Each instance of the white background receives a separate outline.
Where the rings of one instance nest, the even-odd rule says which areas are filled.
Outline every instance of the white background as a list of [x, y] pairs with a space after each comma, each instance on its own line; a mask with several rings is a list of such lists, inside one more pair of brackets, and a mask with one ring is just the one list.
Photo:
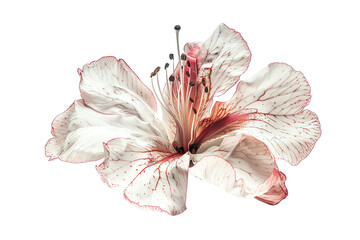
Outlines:
[[[33, 1], [3, 1], [0, 5], [1, 156], [0, 175], [0, 239], [9, 239], [331, 239], [359, 239], [359, 124], [360, 56], [359, 15], [356, 1], [249, 1], [149, 1]], [[249, 69], [243, 76], [244, 80], [273, 61], [285, 62], [304, 73], [312, 88], [312, 101], [308, 108], [317, 113], [321, 122], [323, 133], [310, 156], [295, 168], [284, 162], [279, 162], [280, 169], [287, 175], [288, 198], [276, 206], [270, 206], [253, 199], [240, 199], [192, 177], [189, 182], [186, 212], [174, 217], [162, 213], [140, 210], [123, 199], [122, 193], [103, 184], [94, 167], [98, 163], [72, 164], [59, 161], [48, 162], [44, 154], [44, 145], [50, 137], [50, 124], [54, 117], [65, 110], [75, 99], [79, 99], [77, 68], [102, 56], [111, 55], [125, 59], [143, 81], [149, 84], [149, 74], [158, 65], [162, 66], [167, 61], [168, 53], [175, 51], [175, 36], [173, 25], [182, 25], [181, 42], [206, 40], [221, 21], [239, 31], [248, 43], [253, 55]]]

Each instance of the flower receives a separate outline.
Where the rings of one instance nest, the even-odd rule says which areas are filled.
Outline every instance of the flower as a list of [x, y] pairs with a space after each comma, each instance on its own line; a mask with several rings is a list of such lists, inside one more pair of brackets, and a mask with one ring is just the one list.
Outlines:
[[[272, 63], [249, 80], [239, 82], [232, 98], [226, 102], [217, 102], [213, 105], [214, 98], [223, 94], [236, 83], [249, 66], [251, 54], [247, 44], [239, 33], [222, 23], [204, 43], [189, 43], [185, 45], [183, 55], [179, 50], [179, 26], [175, 26], [177, 40], [178, 62], [175, 67], [174, 54], [169, 54], [173, 64], [165, 63], [166, 82], [162, 88], [159, 79], [160, 67], [156, 68], [150, 77], [154, 92], [145, 86], [125, 62], [114, 57], [105, 57], [79, 68], [81, 99], [74, 102], [66, 111], [55, 118], [52, 124], [52, 137], [46, 145], [46, 155], [52, 160], [57, 158], [66, 162], [79, 163], [104, 159], [96, 168], [102, 179], [109, 186], [124, 189], [124, 198], [141, 207], [148, 207], [175, 215], [186, 210], [186, 193], [189, 172], [199, 178], [214, 184], [235, 195], [246, 197], [252, 197], [269, 204], [277, 204], [289, 194], [285, 185], [286, 176], [277, 168], [276, 159], [284, 159], [295, 166], [310, 153], [321, 133], [318, 117], [312, 112], [304, 109], [310, 101], [310, 87], [302, 73], [283, 63]], [[158, 117], [156, 97], [163, 109], [163, 120]]]

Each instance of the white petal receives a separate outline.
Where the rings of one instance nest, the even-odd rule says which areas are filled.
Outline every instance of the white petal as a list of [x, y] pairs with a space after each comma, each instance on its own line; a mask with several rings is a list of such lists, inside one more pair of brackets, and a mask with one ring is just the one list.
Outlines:
[[134, 117], [123, 117], [119, 115], [110, 115], [100, 113], [84, 105], [83, 100], [77, 100], [66, 111], [55, 118], [52, 124], [52, 134], [54, 138], [50, 139], [46, 146], [46, 155], [52, 160], [58, 158], [64, 161], [76, 163], [98, 160], [104, 157], [103, 143], [117, 137], [139, 137], [145, 134], [150, 135], [158, 135], [159, 131], [150, 124], [142, 121]]
[[269, 148], [276, 158], [278, 158], [286, 160], [293, 165], [297, 165], [298, 164], [309, 155], [316, 142], [320, 137], [321, 133], [320, 124], [317, 115], [309, 110], [305, 110], [295, 115], [283, 115], [283, 116], [264, 114], [254, 114], [253, 116], [255, 120], [245, 122], [242, 127], [238, 130], [236, 132], [250, 135], [264, 142]]
[[[166, 212], [172, 215], [179, 214], [185, 210], [187, 184], [189, 160], [190, 160], [189, 154], [183, 155], [171, 152], [165, 145], [161, 146], [160, 139], [143, 138], [141, 139], [115, 139], [107, 143], [106, 147], [108, 154], [103, 163], [97, 167], [97, 169], [103, 180], [106, 183], [111, 187], [117, 187], [126, 188], [124, 192], [124, 197], [131, 202], [139, 206]], [[172, 147], [169, 143], [168, 147]]]
[[236, 92], [231, 100], [232, 107], [236, 109], [251, 108], [256, 109], [261, 113], [266, 113], [274, 115], [289, 115], [298, 113], [303, 110], [310, 101], [310, 87], [304, 76], [301, 72], [295, 70], [289, 65], [282, 63], [272, 63], [266, 68], [247, 81], [243, 81], [238, 84]]
[[[291, 66], [281, 63], [273, 63], [263, 70], [248, 81], [243, 81], [238, 84], [237, 91], [229, 102], [216, 102], [211, 113], [211, 118], [218, 117], [218, 121], [233, 114], [241, 114], [241, 111], [258, 112], [254, 114], [243, 115], [243, 120], [240, 115], [239, 119], [242, 121], [236, 123], [237, 132], [253, 136], [262, 141], [268, 146], [276, 158], [282, 158], [295, 165], [305, 158], [311, 151], [321, 134], [320, 124], [317, 116], [313, 112], [303, 109], [309, 102], [311, 97], [310, 92], [310, 88], [304, 76], [301, 72], [295, 71]], [[231, 129], [232, 126], [225, 126]], [[212, 129], [205, 129], [209, 131]]]
[[251, 57], [251, 53], [246, 42], [239, 33], [223, 24], [220, 24], [211, 37], [204, 42], [200, 49], [198, 65], [199, 67], [199, 76], [201, 72], [208, 68], [212, 69], [211, 70], [210, 78], [212, 91], [217, 97], [223, 94], [237, 82], [242, 74], [246, 71], [249, 65]]
[[125, 116], [134, 116], [143, 121], [148, 122], [158, 127], [165, 137], [166, 131], [163, 126], [159, 124], [159, 120], [156, 114], [156, 101], [152, 93], [139, 79], [136, 75], [122, 59], [118, 60], [113, 57], [104, 57], [100, 59], [84, 66], [82, 70], [78, 70], [81, 77], [80, 89], [82, 97], [87, 105], [103, 113], [112, 114], [119, 114]]
[[233, 136], [225, 137], [219, 146], [215, 146], [208, 148], [206, 152], [192, 155], [195, 165], [189, 171], [197, 177], [217, 185], [221, 188], [235, 195], [246, 197], [252, 197], [261, 195], [267, 192], [276, 182], [279, 175], [275, 161], [265, 144], [252, 137], [244, 135]]

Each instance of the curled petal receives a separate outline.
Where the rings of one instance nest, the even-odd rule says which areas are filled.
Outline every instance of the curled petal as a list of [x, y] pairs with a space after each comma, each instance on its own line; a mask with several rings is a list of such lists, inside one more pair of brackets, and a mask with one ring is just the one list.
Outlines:
[[210, 77], [212, 93], [216, 96], [219, 96], [223, 94], [237, 82], [242, 74], [247, 70], [251, 59], [251, 53], [246, 42], [239, 33], [223, 24], [220, 24], [214, 32], [203, 44], [200, 48], [200, 51], [198, 57], [198, 61], [199, 75], [202, 75], [202, 72], [210, 68], [211, 72]]
[[84, 105], [83, 100], [78, 100], [73, 103], [66, 111], [55, 118], [52, 124], [52, 134], [54, 137], [48, 141], [45, 148], [46, 154], [52, 160], [58, 158], [61, 160], [74, 163], [78, 163], [98, 160], [104, 157], [103, 142], [106, 142], [115, 137], [137, 137], [145, 135], [143, 134], [155, 135], [159, 134], [158, 130], [148, 123], [142, 121], [134, 117], [123, 117], [119, 115], [110, 115], [100, 113]]
[[256, 199], [271, 205], [275, 205], [287, 197], [288, 193], [288, 191], [285, 185], [286, 177], [282, 172], [279, 172], [279, 176], [276, 183], [273, 186], [270, 190], [265, 193], [261, 195], [256, 197]]
[[171, 215], [179, 214], [185, 210], [189, 160], [190, 160], [189, 154], [184, 155], [173, 153], [162, 143], [161, 139], [151, 138], [141, 138], [137, 139], [115, 139], [110, 141], [105, 145], [107, 152], [107, 156], [102, 164], [96, 168], [105, 183], [112, 187], [118, 187], [125, 188], [124, 193], [124, 198], [138, 206], [166, 212]]
[[244, 135], [238, 135], [234, 136], [229, 136], [224, 138], [220, 145], [209, 147], [204, 153], [192, 155], [195, 165], [189, 171], [199, 178], [215, 184], [227, 191], [238, 196], [249, 197], [253, 197], [261, 195], [265, 193], [276, 183], [278, 176], [278, 172], [275, 160], [264, 143], [252, 137]]

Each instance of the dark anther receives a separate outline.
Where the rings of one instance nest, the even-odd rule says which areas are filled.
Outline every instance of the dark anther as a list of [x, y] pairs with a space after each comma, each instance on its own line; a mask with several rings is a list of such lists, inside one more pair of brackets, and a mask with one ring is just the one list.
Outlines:
[[197, 152], [198, 148], [196, 145], [197, 144], [191, 144], [189, 147], [189, 151], [193, 154], [195, 154]]
[[186, 71], [187, 78], [188, 77], [190, 77], [190, 75], [189, 71]]
[[190, 102], [194, 103], [194, 100], [191, 98], [189, 98]]
[[[189, 84], [190, 86], [194, 86], [195, 84], [194, 80], [193, 82], [192, 80]], [[191, 100], [192, 100], [192, 99], [191, 98]]]
[[191, 160], [190, 159], [189, 166], [190, 168], [194, 166], [194, 162]]
[[197, 112], [196, 110], [193, 106], [193, 109], [192, 109], [195, 115]]
[[180, 83], [181, 81], [181, 79], [179, 75], [178, 78], [177, 78]]
[[167, 69], [169, 67], [169, 63], [166, 63], [164, 68]]
[[191, 66], [190, 61], [187, 61], [187, 65], [190, 69]]
[[169, 55], [169, 59], [172, 60], [174, 59], [174, 56], [171, 52]]
[[181, 147], [177, 149], [177, 152], [181, 154], [184, 154], [185, 152], [183, 147]]
[[205, 93], [208, 93], [209, 90], [208, 87], [205, 87]]
[[181, 70], [183, 70], [184, 66], [181, 66]]
[[206, 83], [206, 78], [204, 76], [202, 79], [202, 83], [205, 87]]
[[180, 30], [181, 28], [181, 26], [179, 25], [175, 25], [174, 28], [176, 30]]
[[181, 60], [186, 61], [187, 57], [186, 54], [182, 53], [181, 56]]
[[169, 77], [169, 81], [173, 82], [175, 79], [174, 75], [172, 75]]
[[157, 72], [158, 73], [160, 69], [160, 67], [158, 67], [151, 73], [150, 77], [152, 77], [156, 76]]

